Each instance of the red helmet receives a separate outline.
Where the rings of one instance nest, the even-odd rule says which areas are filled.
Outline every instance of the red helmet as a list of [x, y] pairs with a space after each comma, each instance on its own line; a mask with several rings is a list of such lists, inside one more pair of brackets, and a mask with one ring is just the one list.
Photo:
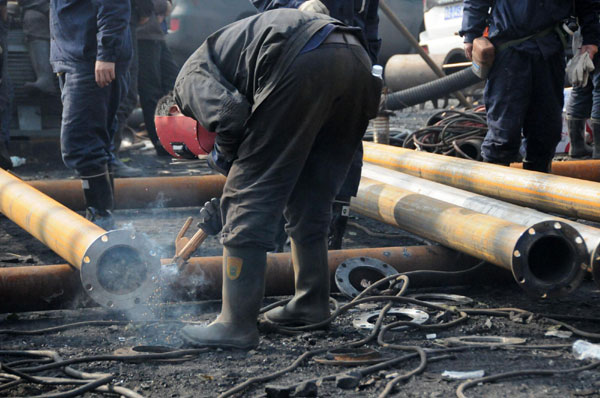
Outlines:
[[165, 150], [175, 158], [195, 159], [199, 155], [204, 155], [210, 153], [213, 149], [216, 133], [210, 132], [201, 126], [195, 119], [183, 115], [175, 105], [169, 111], [169, 116], [155, 116], [155, 126], [158, 138]]

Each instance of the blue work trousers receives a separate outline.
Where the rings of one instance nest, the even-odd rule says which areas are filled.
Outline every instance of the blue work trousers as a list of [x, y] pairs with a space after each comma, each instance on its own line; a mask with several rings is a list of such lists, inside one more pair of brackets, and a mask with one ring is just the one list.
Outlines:
[[600, 62], [598, 62], [599, 57], [595, 57], [595, 64], [596, 68], [586, 86], [580, 87], [573, 87], [567, 105], [567, 114], [570, 118], [579, 119], [586, 119], [591, 118], [600, 120]]
[[59, 81], [61, 89], [63, 106], [61, 132], [61, 148], [63, 161], [67, 167], [72, 169], [81, 175], [89, 175], [102, 170], [114, 157], [111, 148], [113, 137], [117, 128], [116, 114], [121, 98], [126, 94], [129, 80], [128, 63], [116, 64], [115, 71], [116, 79], [107, 86], [101, 89], [96, 83], [93, 65], [78, 66], [71, 71], [59, 74]]
[[556, 146], [561, 139], [564, 77], [565, 61], [562, 51], [545, 58], [541, 54], [519, 51], [509, 48], [497, 54], [485, 88], [484, 97], [487, 111], [488, 131], [482, 145], [482, 155], [484, 160], [496, 163], [509, 163], [518, 159], [520, 145], [522, 140], [526, 153], [526, 160], [533, 162], [548, 162], [554, 155]]

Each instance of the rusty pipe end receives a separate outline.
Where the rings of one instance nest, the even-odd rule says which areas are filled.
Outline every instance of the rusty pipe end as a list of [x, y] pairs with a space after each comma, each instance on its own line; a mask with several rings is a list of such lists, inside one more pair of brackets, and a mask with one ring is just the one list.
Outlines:
[[570, 293], [579, 286], [586, 272], [589, 261], [589, 255], [584, 241], [580, 234], [573, 227], [563, 222], [550, 220], [538, 223], [526, 229], [519, 238], [512, 254], [512, 272], [519, 285], [529, 293], [538, 297], [545, 298], [560, 296]]
[[83, 287], [93, 300], [104, 307], [116, 309], [128, 309], [148, 302], [157, 289], [160, 260], [157, 254], [143, 237], [130, 230], [114, 230], [106, 233], [97, 238], [87, 249], [82, 261], [80, 274]]

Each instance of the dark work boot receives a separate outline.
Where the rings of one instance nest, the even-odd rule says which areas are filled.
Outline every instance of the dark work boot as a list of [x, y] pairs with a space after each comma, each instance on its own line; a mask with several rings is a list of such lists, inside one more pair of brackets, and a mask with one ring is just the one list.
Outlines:
[[197, 347], [212, 347], [246, 349], [251, 349], [257, 346], [259, 342], [259, 335], [257, 325], [257, 319], [264, 293], [265, 282], [266, 256], [265, 250], [258, 248], [238, 248], [224, 247], [223, 258], [223, 271], [222, 304], [221, 312], [215, 321], [206, 326], [194, 325], [185, 326], [181, 331], [182, 338], [188, 343]]
[[329, 305], [330, 284], [327, 251], [327, 243], [325, 239], [319, 239], [307, 244], [300, 244], [290, 238], [295, 280], [295, 296], [284, 306], [275, 308], [263, 314], [266, 319], [274, 323], [285, 325], [307, 325], [321, 322], [330, 316]]
[[114, 199], [108, 171], [106, 170], [97, 173], [91, 173], [81, 176], [86, 208], [86, 218], [105, 230], [109, 230], [114, 229], [114, 220], [112, 215], [112, 211], [114, 207]]
[[329, 250], [340, 250], [342, 246], [342, 242], [348, 220], [350, 209], [350, 198], [338, 199], [337, 197], [332, 206], [332, 218], [330, 224], [328, 240], [328, 246]]
[[50, 42], [46, 40], [32, 40], [28, 43], [30, 56], [36, 76], [36, 81], [32, 82], [28, 82], [23, 85], [25, 89], [32, 92], [37, 91], [52, 95], [59, 93], [54, 82], [54, 75], [49, 61], [50, 53]]
[[580, 158], [588, 156], [592, 154], [592, 152], [589, 147], [585, 143], [584, 135], [585, 133], [585, 127], [586, 121], [583, 119], [570, 118], [567, 120], [569, 137], [570, 141], [569, 154], [572, 158]]
[[596, 119], [590, 119], [592, 129], [593, 137], [593, 149], [592, 158], [595, 159], [600, 159], [600, 120]]
[[540, 160], [534, 161], [529, 161], [525, 159], [523, 162], [523, 169], [525, 170], [536, 171], [544, 173], [550, 173], [552, 160], [546, 161], [538, 161]]

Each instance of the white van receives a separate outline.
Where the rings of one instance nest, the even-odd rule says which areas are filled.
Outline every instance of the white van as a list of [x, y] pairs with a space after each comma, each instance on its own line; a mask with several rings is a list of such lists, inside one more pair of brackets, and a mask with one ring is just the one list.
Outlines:
[[[458, 54], [457, 50], [463, 51], [463, 38], [458, 35], [462, 23], [463, 9], [463, 1], [449, 0], [423, 0], [424, 16], [424, 25], [425, 29], [420, 35], [420, 44], [430, 55], [437, 55]], [[461, 60], [449, 60], [447, 61], [461, 62]]]

